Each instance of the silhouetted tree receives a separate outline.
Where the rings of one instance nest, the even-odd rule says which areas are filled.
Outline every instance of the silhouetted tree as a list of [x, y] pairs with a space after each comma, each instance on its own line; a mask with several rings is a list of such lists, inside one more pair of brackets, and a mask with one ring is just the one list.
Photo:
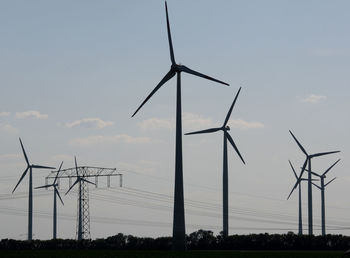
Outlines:
[[[267, 234], [233, 235], [225, 237], [222, 235], [214, 236], [212, 231], [202, 229], [189, 234], [186, 238], [187, 249], [192, 250], [213, 250], [217, 249], [226, 250], [347, 250], [350, 246], [350, 237], [339, 235], [314, 236], [302, 235], [297, 235], [291, 232], [284, 234]], [[29, 250], [33, 249], [37, 250], [72, 249], [104, 249], [127, 250], [172, 250], [172, 237], [166, 237], [153, 238], [145, 237], [137, 237], [120, 233], [103, 239], [77, 241], [70, 239], [61, 239], [41, 241], [42, 240], [23, 241], [8, 239], [2, 239], [0, 242], [0, 250]]]
[[214, 236], [212, 231], [209, 231], [200, 229], [200, 230], [197, 231], [192, 233], [188, 236], [187, 237], [187, 248], [190, 249], [215, 249], [216, 243], [216, 237]]

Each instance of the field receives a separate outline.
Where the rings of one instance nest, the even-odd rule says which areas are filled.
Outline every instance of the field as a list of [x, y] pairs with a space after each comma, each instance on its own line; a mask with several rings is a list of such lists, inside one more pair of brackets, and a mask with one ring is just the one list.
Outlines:
[[74, 258], [78, 257], [91, 258], [105, 258], [109, 257], [122, 258], [164, 258], [175, 258], [186, 257], [190, 258], [194, 257], [215, 258], [227, 257], [240, 258], [307, 258], [338, 258], [342, 257], [344, 252], [338, 251], [192, 251], [180, 252], [158, 251], [123, 251], [101, 250], [47, 250], [49, 251], [42, 250], [38, 251], [0, 251], [0, 257], [3, 258], [7, 257], [16, 258]]

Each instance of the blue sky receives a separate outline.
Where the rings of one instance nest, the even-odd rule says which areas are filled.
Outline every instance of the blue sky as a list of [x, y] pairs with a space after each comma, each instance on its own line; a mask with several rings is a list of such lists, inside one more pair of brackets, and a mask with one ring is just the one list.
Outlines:
[[[25, 168], [18, 137], [22, 139], [32, 163], [56, 166], [64, 159], [64, 167], [73, 166], [73, 156], [77, 155], [79, 165], [115, 167], [124, 174], [125, 188], [91, 190], [91, 230], [93, 238], [111, 235], [118, 232], [150, 236], [171, 235], [173, 182], [174, 174], [174, 156], [175, 78], [164, 85], [133, 119], [131, 115], [169, 69], [170, 63], [163, 1], [4, 1], [0, 3], [0, 82], [1, 88], [0, 103], [0, 219], [0, 237], [24, 238], [26, 233], [27, 179], [21, 184], [13, 198], [8, 196]], [[301, 165], [304, 157], [287, 131], [291, 129], [309, 152], [341, 150], [341, 154], [314, 160], [314, 169], [322, 171], [339, 157], [343, 159], [331, 173], [338, 178], [326, 190], [327, 216], [330, 228], [339, 225], [347, 226], [350, 209], [347, 198], [350, 178], [346, 169], [348, 163], [350, 122], [348, 115], [350, 50], [348, 1], [222, 1], [168, 1], [169, 13], [176, 61], [196, 70], [230, 83], [230, 88], [184, 74], [182, 91], [183, 107], [183, 131], [199, 130], [222, 123], [238, 88], [243, 87], [231, 117], [231, 134], [247, 163], [244, 167], [233, 150], [229, 148], [230, 233], [269, 232], [284, 232], [290, 229], [297, 230], [297, 196], [293, 195], [289, 201], [285, 200], [294, 182], [294, 178], [288, 164], [288, 158], [297, 166]], [[184, 136], [184, 171], [187, 233], [203, 227], [218, 233], [221, 227], [222, 134]], [[47, 215], [34, 215], [34, 232], [36, 238], [49, 238], [51, 226], [52, 192], [42, 190], [34, 200], [34, 211]], [[59, 236], [73, 238], [75, 230], [76, 197], [73, 193], [65, 198], [65, 206], [58, 209], [61, 215]], [[320, 219], [319, 191], [314, 188], [314, 211], [315, 221]], [[34, 171], [34, 185], [43, 184], [47, 171]], [[163, 195], [160, 199], [142, 197], [141, 190]], [[283, 218], [281, 223], [261, 221], [272, 218]], [[114, 218], [112, 225], [105, 222], [106, 218]], [[343, 230], [329, 232], [346, 234], [350, 232]], [[304, 216], [307, 215], [305, 194], [304, 199]], [[207, 210], [199, 207], [202, 202], [206, 204]], [[8, 215], [12, 208], [16, 216]], [[151, 226], [150, 222], [165, 223]]]

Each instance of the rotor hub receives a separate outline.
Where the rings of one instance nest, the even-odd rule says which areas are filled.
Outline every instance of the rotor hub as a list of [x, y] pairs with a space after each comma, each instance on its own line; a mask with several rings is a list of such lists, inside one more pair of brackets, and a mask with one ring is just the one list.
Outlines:
[[181, 72], [182, 71], [181, 66], [180, 64], [172, 64], [171, 67], [172, 70], [176, 72]]

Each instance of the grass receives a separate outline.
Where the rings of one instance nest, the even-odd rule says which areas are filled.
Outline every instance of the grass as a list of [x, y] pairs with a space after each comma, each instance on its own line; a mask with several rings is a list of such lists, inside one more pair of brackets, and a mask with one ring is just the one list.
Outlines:
[[160, 251], [125, 251], [103, 250], [26, 250], [24, 251], [0, 251], [0, 257], [3, 258], [67, 258], [75, 258], [79, 257], [88, 258], [152, 258], [187, 258], [197, 257], [206, 258], [224, 258], [228, 257], [237, 258], [304, 258], [341, 258], [344, 252], [340, 251], [190, 251], [182, 252]]

